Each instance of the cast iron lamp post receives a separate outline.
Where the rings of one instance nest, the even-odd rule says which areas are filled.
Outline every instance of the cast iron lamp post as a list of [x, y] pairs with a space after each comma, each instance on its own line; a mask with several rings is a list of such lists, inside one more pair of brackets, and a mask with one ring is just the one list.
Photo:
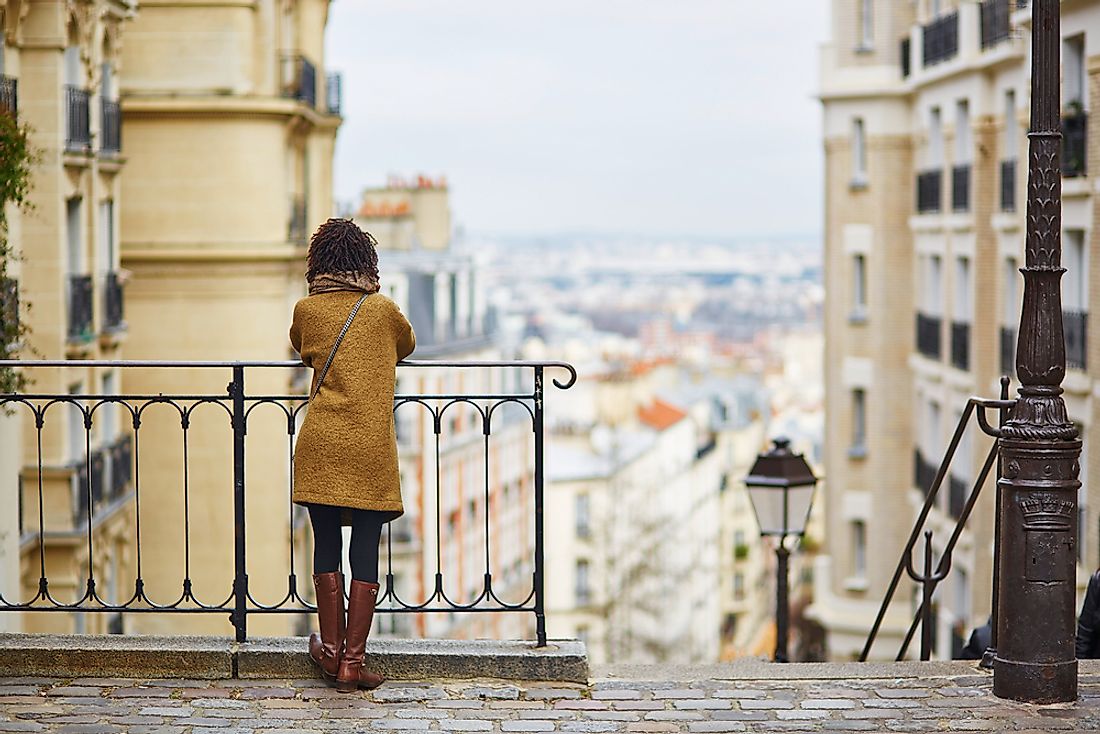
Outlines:
[[789, 605], [788, 600], [788, 561], [790, 553], [784, 542], [788, 536], [801, 537], [805, 532], [817, 480], [802, 455], [793, 453], [786, 438], [776, 438], [772, 449], [759, 455], [744, 481], [760, 527], [761, 535], [777, 537], [777, 639], [774, 659], [778, 662], [788, 662]]

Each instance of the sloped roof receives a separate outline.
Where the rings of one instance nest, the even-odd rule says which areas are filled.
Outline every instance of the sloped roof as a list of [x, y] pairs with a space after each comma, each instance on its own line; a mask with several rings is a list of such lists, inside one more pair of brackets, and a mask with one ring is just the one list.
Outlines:
[[641, 423], [659, 431], [667, 429], [687, 416], [686, 412], [669, 403], [657, 398], [648, 406], [640, 407], [638, 411], [638, 417]]

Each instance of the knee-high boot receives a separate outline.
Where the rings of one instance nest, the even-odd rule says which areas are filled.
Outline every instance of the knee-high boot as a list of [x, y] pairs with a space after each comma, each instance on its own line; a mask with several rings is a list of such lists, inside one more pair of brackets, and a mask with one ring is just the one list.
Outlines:
[[351, 692], [361, 687], [369, 689], [379, 686], [384, 679], [379, 675], [370, 671], [363, 667], [366, 642], [372, 621], [379, 588], [379, 584], [360, 581], [352, 579], [347, 614], [347, 622], [344, 651], [339, 666], [337, 676], [337, 689], [343, 692]]
[[320, 635], [312, 633], [309, 640], [309, 654], [327, 680], [333, 681], [337, 675], [345, 634], [343, 575], [339, 572], [313, 574], [316, 596]]

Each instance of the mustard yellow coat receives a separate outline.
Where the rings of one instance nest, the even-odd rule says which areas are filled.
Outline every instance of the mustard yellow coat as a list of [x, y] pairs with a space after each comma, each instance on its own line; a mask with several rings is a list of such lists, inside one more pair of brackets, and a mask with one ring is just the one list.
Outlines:
[[[393, 301], [377, 292], [366, 298], [339, 348], [317, 396], [307, 411], [295, 445], [292, 501], [299, 504], [309, 503], [387, 512], [391, 520], [403, 514], [393, 409], [396, 363], [410, 354], [416, 345], [412, 327]], [[314, 294], [296, 303], [289, 339], [307, 367], [314, 368], [313, 388], [343, 325], [362, 292], [338, 291]]]

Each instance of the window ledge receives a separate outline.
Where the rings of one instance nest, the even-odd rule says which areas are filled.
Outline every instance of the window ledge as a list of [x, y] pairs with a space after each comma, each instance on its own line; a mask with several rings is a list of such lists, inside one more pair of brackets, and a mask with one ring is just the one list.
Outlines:
[[861, 460], [866, 458], [868, 452], [867, 451], [866, 445], [854, 445], [849, 448], [847, 453], [849, 459], [857, 460]]
[[848, 321], [850, 325], [863, 325], [867, 323], [868, 317], [866, 310], [862, 308], [856, 308], [848, 315]]
[[849, 191], [863, 191], [868, 189], [868, 179], [864, 176], [854, 176], [849, 182]]
[[843, 581], [843, 587], [846, 591], [859, 592], [866, 592], [869, 588], [869, 581], [864, 577], [849, 577]]
[[864, 43], [860, 43], [853, 48], [853, 53], [861, 55], [866, 55], [874, 53], [874, 47], [872, 44]]

